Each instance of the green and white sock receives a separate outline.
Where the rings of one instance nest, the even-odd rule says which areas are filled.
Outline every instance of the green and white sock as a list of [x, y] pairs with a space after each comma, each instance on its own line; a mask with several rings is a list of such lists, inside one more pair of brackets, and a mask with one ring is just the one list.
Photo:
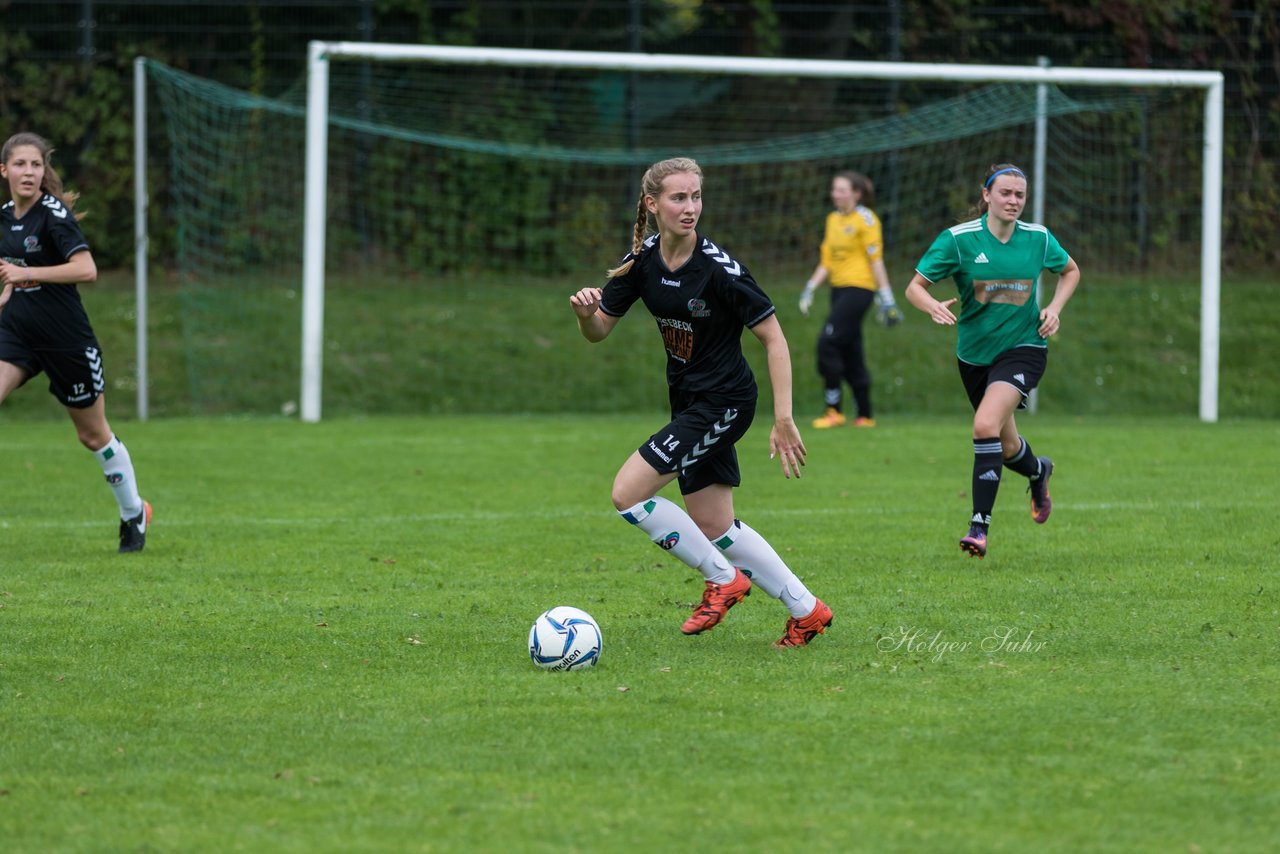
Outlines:
[[716, 584], [732, 582], [736, 575], [735, 569], [712, 544], [683, 509], [665, 498], [656, 496], [619, 513], [621, 517], [646, 533], [653, 542], [688, 565], [699, 570], [707, 581]]
[[111, 441], [103, 448], [92, 452], [102, 467], [108, 484], [111, 488], [118, 503], [122, 519], [129, 520], [137, 517], [143, 511], [143, 503], [138, 491], [133, 465], [127, 447], [113, 434]]
[[794, 617], [801, 618], [809, 614], [816, 605], [816, 598], [789, 568], [772, 547], [762, 536], [740, 520], [736, 520], [729, 530], [715, 540], [714, 544], [734, 566], [741, 568], [763, 590], [769, 595], [780, 600]]

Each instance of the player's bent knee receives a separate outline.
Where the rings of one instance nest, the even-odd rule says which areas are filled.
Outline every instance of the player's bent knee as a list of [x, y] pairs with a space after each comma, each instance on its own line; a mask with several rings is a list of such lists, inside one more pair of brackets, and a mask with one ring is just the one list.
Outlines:
[[80, 442], [84, 447], [92, 452], [97, 452], [109, 444], [111, 440], [111, 436], [110, 432], [103, 434], [98, 432], [78, 431], [78, 438]]

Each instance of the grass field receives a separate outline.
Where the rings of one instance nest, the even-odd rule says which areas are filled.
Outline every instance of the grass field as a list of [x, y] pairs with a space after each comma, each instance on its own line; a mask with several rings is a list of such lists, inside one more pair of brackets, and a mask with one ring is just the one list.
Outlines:
[[[785, 481], [766, 455], [767, 423], [758, 423], [740, 447], [745, 479], [736, 510], [773, 542], [837, 616], [829, 632], [805, 650], [772, 650], [786, 613], [759, 591], [710, 634], [685, 638], [677, 628], [701, 593], [699, 580], [615, 516], [607, 498], [615, 469], [661, 417], [571, 416], [332, 419], [317, 425], [262, 419], [117, 421], [157, 515], [143, 555], [114, 555], [114, 503], [97, 467], [64, 424], [5, 421], [0, 432], [0, 818], [5, 852], [194, 851], [634, 851], [1265, 852], [1280, 840], [1280, 765], [1276, 502], [1280, 423], [1026, 416], [1021, 425], [1037, 450], [1056, 458], [1053, 518], [1033, 525], [1020, 478], [1005, 476], [986, 561], [969, 560], [955, 547], [968, 515], [969, 429], [966, 419], [885, 416], [873, 431], [806, 432], [811, 458], [803, 480]], [[604, 628], [603, 660], [594, 671], [554, 675], [534, 668], [524, 648], [531, 619], [555, 603], [585, 607]]]

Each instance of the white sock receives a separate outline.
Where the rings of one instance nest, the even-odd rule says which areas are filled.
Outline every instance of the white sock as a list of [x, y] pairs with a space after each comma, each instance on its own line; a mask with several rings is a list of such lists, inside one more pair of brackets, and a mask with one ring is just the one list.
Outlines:
[[723, 535], [715, 540], [714, 544], [734, 566], [740, 567], [761, 589], [784, 604], [793, 617], [801, 618], [811, 613], [816, 605], [817, 599], [789, 568], [776, 552], [762, 536], [740, 520], [735, 520], [733, 526]]
[[103, 469], [108, 484], [114, 493], [119, 506], [122, 519], [129, 520], [137, 517], [143, 511], [143, 502], [139, 495], [133, 467], [129, 453], [125, 445], [113, 434], [111, 441], [103, 448], [93, 452]]
[[638, 527], [656, 544], [690, 566], [700, 571], [707, 581], [717, 584], [732, 582], [736, 575], [735, 569], [712, 544], [683, 509], [665, 498], [656, 496], [619, 513], [623, 519]]

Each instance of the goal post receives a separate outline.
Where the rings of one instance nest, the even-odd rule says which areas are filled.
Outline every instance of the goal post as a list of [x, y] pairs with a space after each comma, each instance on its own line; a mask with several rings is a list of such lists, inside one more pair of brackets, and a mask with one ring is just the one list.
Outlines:
[[[548, 298], [561, 282], [595, 282], [616, 259], [635, 223], [636, 179], [654, 161], [683, 154], [704, 165], [711, 200], [706, 225], [745, 260], [782, 306], [812, 268], [832, 174], [852, 167], [874, 180], [888, 266], [896, 279], [913, 266], [941, 227], [972, 215], [980, 172], [993, 162], [1016, 162], [1031, 176], [1030, 218], [1048, 225], [1085, 268], [1090, 294], [1057, 351], [1063, 377], [1038, 398], [1042, 409], [1081, 413], [1200, 410], [1205, 420], [1216, 420], [1222, 82], [1213, 74], [732, 59], [647, 55], [315, 43], [311, 48], [312, 72], [273, 97], [235, 89], [150, 60], [137, 62], [139, 385], [150, 392], [152, 414], [276, 414], [314, 420], [331, 414], [490, 412], [494, 397], [473, 390], [489, 378], [530, 390], [504, 412], [643, 411], [661, 403], [660, 389], [634, 380], [629, 347], [599, 354], [590, 393], [583, 395], [550, 320]], [[946, 355], [920, 337], [923, 328], [896, 336], [884, 356], [884, 406], [904, 412], [943, 412], [948, 403], [934, 392]], [[163, 281], [166, 310], [151, 315], [167, 330], [156, 353], [167, 370], [145, 380], [147, 211], [159, 213], [151, 242], [172, 247], [172, 274]], [[166, 174], [161, 207], [147, 207], [147, 101]], [[484, 340], [469, 348], [456, 320], [483, 317]], [[812, 400], [819, 380], [801, 371], [796, 392]], [[1124, 318], [1123, 337], [1089, 321], [1103, 316]]]
[[[529, 68], [593, 70], [640, 75], [687, 73], [757, 77], [964, 83], [993, 83], [1093, 87], [1183, 88], [1204, 91], [1203, 128], [1200, 275], [1201, 284], [1199, 418], [1207, 423], [1218, 421], [1219, 314], [1221, 261], [1224, 77], [1218, 71], [1137, 70], [1040, 66], [1009, 66], [703, 56], [311, 41], [308, 50], [302, 310], [302, 354], [300, 417], [310, 423], [321, 419], [321, 387], [323, 372], [326, 229], [327, 215], [330, 63], [356, 59], [372, 62], [427, 63], [465, 67], [496, 66]], [[1033, 164], [1036, 175], [1044, 175], [1044, 163]], [[1039, 204], [1043, 185], [1031, 188]]]
[[300, 417], [305, 422], [318, 422], [321, 416], [321, 401], [324, 311], [326, 222], [327, 218], [328, 120], [329, 75], [327, 58], [330, 53], [321, 42], [311, 41], [309, 45], [308, 56], [304, 211], [302, 367], [300, 398]]

